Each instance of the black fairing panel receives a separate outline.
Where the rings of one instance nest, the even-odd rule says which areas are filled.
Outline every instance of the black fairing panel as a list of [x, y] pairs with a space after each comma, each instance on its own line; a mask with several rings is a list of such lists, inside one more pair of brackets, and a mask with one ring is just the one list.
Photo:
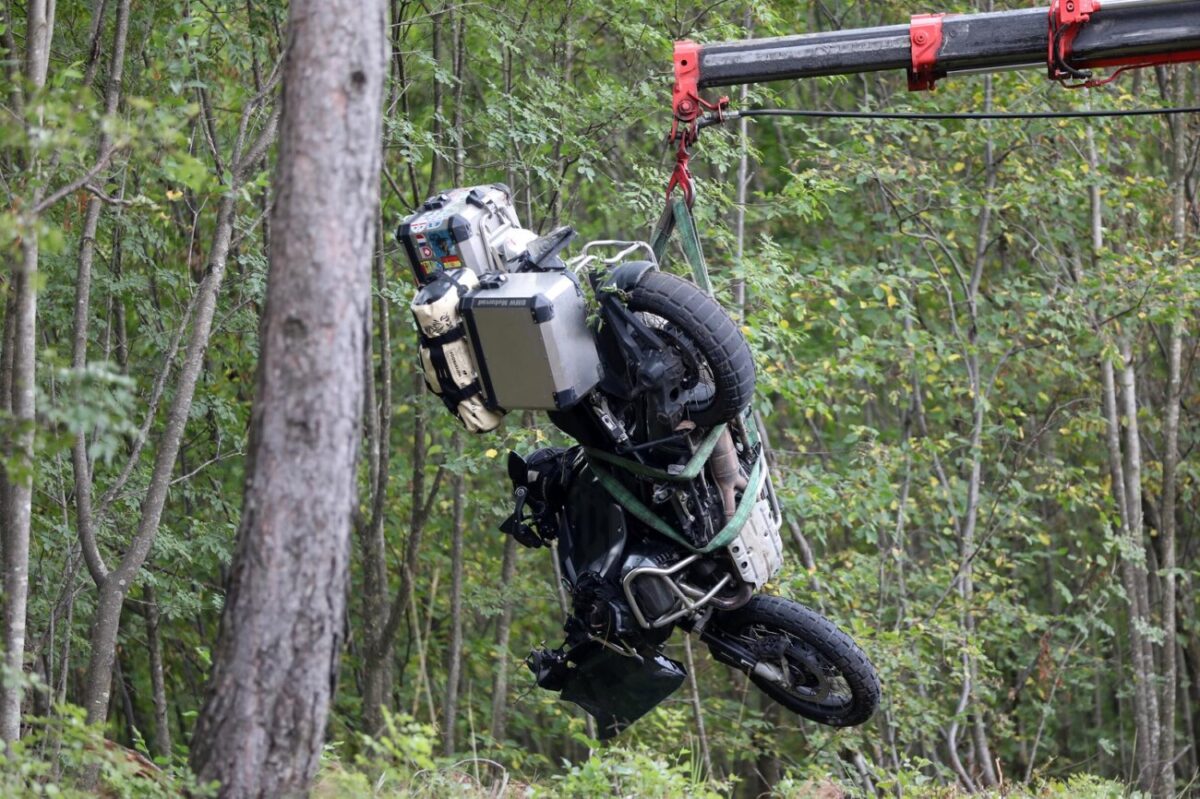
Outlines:
[[628, 534], [624, 512], [599, 483], [586, 465], [574, 477], [568, 490], [564, 511], [567, 523], [560, 532], [559, 553], [564, 575], [573, 585], [584, 572], [594, 572], [606, 578], [612, 578], [618, 573]]
[[562, 697], [577, 704], [596, 719], [599, 740], [611, 739], [655, 707], [677, 690], [687, 674], [681, 664], [660, 654], [640, 660], [622, 656], [607, 650], [602, 650], [571, 671], [568, 681], [562, 692]]

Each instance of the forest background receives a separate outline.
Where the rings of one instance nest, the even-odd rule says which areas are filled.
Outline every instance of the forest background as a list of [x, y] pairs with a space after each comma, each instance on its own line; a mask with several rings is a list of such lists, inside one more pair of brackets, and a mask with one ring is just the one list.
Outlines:
[[[557, 642], [562, 603], [546, 553], [521, 551], [495, 529], [510, 505], [502, 455], [558, 438], [545, 420], [512, 418], [502, 432], [468, 439], [425, 390], [416, 367], [409, 273], [393, 234], [400, 219], [437, 188], [502, 181], [513, 187], [523, 221], [541, 231], [569, 222], [587, 238], [644, 237], [661, 208], [669, 165], [670, 51], [674, 39], [721, 40], [901, 22], [929, 8], [903, 0], [674, 3], [559, 0], [534, 4], [392, 0], [384, 110], [384, 156], [359, 483], [346, 640], [319, 783], [332, 792], [466, 794], [507, 786], [561, 794], [926, 795], [1027, 785], [1041, 795], [1193, 795], [1200, 769], [1199, 515], [1194, 449], [1200, 426], [1195, 360], [1198, 123], [1190, 117], [980, 123], [764, 120], [705, 131], [697, 149], [698, 220], [719, 293], [753, 344], [791, 552], [777, 591], [819, 608], [853, 635], [881, 671], [884, 705], [869, 726], [836, 732], [798, 721], [768, 704], [737, 675], [675, 644], [697, 679], [609, 748], [596, 748], [581, 712], [534, 687], [520, 660], [532, 645]], [[0, 731], [13, 745], [0, 772], [4, 794], [86, 785], [97, 769], [112, 791], [175, 791], [204, 695], [237, 531], [266, 275], [285, 2], [231, 0], [3, 0], [0, 21], [0, 238], [6, 293], [3, 359], [6, 661]], [[934, 94], [908, 94], [898, 73], [734, 89], [734, 104], [830, 109], [1031, 110], [1196, 104], [1200, 70], [1184, 66], [1136, 71], [1102, 90], [1066, 92], [1036, 71], [945, 80]], [[169, 770], [132, 765], [126, 750], [97, 747], [87, 724]], [[13, 607], [23, 547], [28, 546], [28, 608]], [[953, 2], [951, 11], [1020, 8], [1024, 3]]]

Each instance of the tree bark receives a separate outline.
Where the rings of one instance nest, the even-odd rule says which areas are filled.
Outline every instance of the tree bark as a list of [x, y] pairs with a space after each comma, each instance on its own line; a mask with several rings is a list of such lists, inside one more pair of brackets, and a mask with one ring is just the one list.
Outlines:
[[[447, 655], [447, 676], [445, 702], [443, 708], [443, 754], [448, 757], [454, 754], [459, 684], [462, 672], [463, 642], [463, 610], [462, 606], [466, 487], [465, 476], [460, 472], [455, 474], [452, 483], [452, 530], [451, 553], [450, 639]], [[461, 461], [463, 452], [462, 433], [456, 430], [452, 438], [452, 448], [456, 461]]]
[[[1122, 553], [1120, 569], [1122, 582], [1127, 596], [1131, 668], [1134, 680], [1133, 713], [1136, 731], [1134, 759], [1138, 784], [1145, 790], [1151, 790], [1156, 776], [1155, 762], [1158, 731], [1152, 701], [1153, 657], [1147, 659], [1148, 643], [1143, 631], [1149, 624], [1148, 615], [1143, 612], [1146, 572], [1140, 556], [1143, 552], [1140, 477], [1140, 452], [1123, 454], [1121, 439], [1122, 421], [1126, 431], [1126, 447], [1140, 447], [1136, 413], [1137, 408], [1132, 359], [1124, 356], [1131, 350], [1126, 339], [1121, 344], [1123, 362], [1121, 373], [1122, 392], [1118, 386], [1117, 372], [1110, 358], [1102, 357], [1101, 366], [1103, 415], [1106, 423], [1106, 440], [1113, 495], [1121, 525]], [[1103, 203], [1098, 183], [1090, 187], [1092, 257], [1098, 259], [1104, 248]], [[1087, 160], [1093, 174], [1099, 174], [1100, 164], [1093, 125], [1086, 127]]]
[[194, 738], [192, 764], [202, 781], [218, 780], [222, 797], [303, 795], [318, 765], [343, 642], [351, 526], [356, 500], [356, 468], [363, 397], [364, 323], [368, 313], [382, 151], [381, 108], [388, 51], [386, 4], [380, 0], [296, 0], [290, 5], [281, 128], [267, 294], [255, 402], [252, 415], [243, 513], [210, 685]]
[[[10, 445], [4, 544], [4, 665], [11, 676], [23, 673], [29, 582], [29, 562], [34, 470], [35, 379], [37, 291], [36, 285], [39, 262], [39, 245], [36, 213], [23, 219], [20, 260], [14, 263], [11, 289], [14, 293], [12, 356], [12, 418], [16, 430]], [[46, 84], [55, 11], [55, 0], [30, 0], [27, 7], [25, 79], [35, 95], [29, 99], [40, 102], [36, 95]], [[12, 742], [19, 737], [23, 681], [9, 677], [0, 684], [0, 742]], [[26, 172], [36, 179], [42, 168], [37, 152], [30, 152]], [[36, 207], [42, 199], [42, 188], [35, 188], [28, 207]], [[44, 111], [38, 106], [34, 126], [40, 127]], [[28, 140], [36, 140], [31, 129]]]
[[[749, 176], [749, 142], [748, 125], [749, 119], [744, 117], [739, 121], [738, 134], [739, 162], [736, 175], [735, 236], [735, 263], [738, 273], [732, 283], [732, 299], [739, 323], [745, 321], [746, 299], [745, 260], [746, 217]], [[753, 9], [748, 6], [744, 11], [743, 27], [745, 38], [751, 38], [753, 29]], [[745, 107], [748, 97], [749, 84], [742, 84], [740, 91], [739, 104]]]
[[[76, 280], [72, 351], [72, 369], [81, 370], [86, 367], [90, 313], [90, 293], [98, 227], [103, 204], [98, 197], [90, 194], [85, 214], [84, 226], [81, 235]], [[108, 570], [100, 554], [96, 541], [92, 509], [92, 474], [87, 452], [87, 435], [82, 430], [72, 445], [72, 464], [74, 473], [77, 532], [88, 571], [98, 586], [106, 579]], [[105, 115], [110, 117], [115, 114], [119, 105], [129, 23], [130, 0], [121, 0], [117, 7], [112, 54], [105, 92]], [[111, 148], [111, 136], [102, 131], [97, 142], [96, 151], [98, 159]]]
[[[1118, 375], [1125, 435], [1124, 464], [1126, 503], [1131, 551], [1146, 552], [1143, 511], [1141, 436], [1139, 424], [1135, 358], [1132, 344], [1133, 332], [1121, 336], [1119, 345], [1123, 366]], [[1161, 725], [1155, 679], [1157, 673], [1151, 636], [1139, 634], [1141, 645], [1140, 675], [1134, 678], [1144, 683], [1144, 706], [1138, 711], [1147, 735], [1148, 760], [1139, 766], [1145, 788], [1152, 793], [1156, 792]], [[1150, 605], [1147, 567], [1144, 556], [1140, 559], [1131, 559], [1136, 616], [1132, 620], [1135, 627], [1145, 631], [1153, 626]]]
[[384, 533], [384, 513], [389, 477], [392, 419], [392, 357], [388, 300], [384, 293], [386, 274], [382, 245], [382, 222], [377, 227], [378, 242], [375, 257], [378, 340], [380, 349], [379, 380], [375, 381], [370, 339], [364, 373], [368, 386], [366, 403], [368, 443], [371, 451], [369, 473], [371, 497], [369, 518], [360, 527], [359, 536], [362, 549], [363, 566], [364, 648], [363, 691], [363, 726], [369, 734], [376, 734], [383, 725], [382, 711], [389, 706], [393, 672], [390, 648], [383, 657], [373, 658], [374, 642], [379, 640], [388, 607], [386, 549]]
[[696, 674], [696, 668], [690, 634], [683, 636], [685, 651], [685, 663], [688, 675], [690, 693], [693, 715], [696, 725], [696, 732], [700, 748], [705, 778], [712, 779], [714, 775], [709, 742], [703, 712], [701, 695]]
[[149, 553], [157, 533], [173, 472], [211, 332], [218, 294], [224, 276], [235, 217], [236, 195], [231, 192], [222, 198], [218, 214], [214, 245], [209, 263], [209, 272], [199, 289], [200, 297], [182, 368], [163, 434], [156, 453], [151, 481], [142, 505], [137, 529], [118, 567], [107, 573], [100, 583], [90, 636], [91, 650], [85, 682], [85, 701], [89, 723], [99, 723], [106, 719], [114, 655], [124, 601]]
[[494, 741], [503, 741], [507, 733], [508, 685], [508, 674], [511, 654], [509, 649], [513, 616], [514, 603], [510, 594], [512, 581], [515, 575], [517, 551], [517, 541], [511, 536], [505, 536], [500, 584], [502, 606], [498, 621], [495, 641], [496, 659], [494, 669], [492, 691], [492, 711], [490, 727], [490, 735]]
[[[1178, 317], [1171, 322], [1167, 357], [1168, 379], [1164, 426], [1164, 449], [1162, 467], [1161, 543], [1163, 554], [1161, 567], [1162, 623], [1164, 629], [1162, 694], [1160, 704], [1161, 714], [1159, 797], [1175, 796], [1175, 746], [1176, 704], [1178, 675], [1177, 654], [1176, 563], [1176, 517], [1177, 493], [1176, 478], [1179, 462], [1179, 425], [1182, 390], [1182, 341], [1184, 330], [1185, 309], [1177, 308]], [[1183, 116], [1171, 119], [1172, 131], [1172, 231], [1177, 255], [1178, 273], [1181, 277], [1187, 266], [1184, 255], [1187, 237], [1187, 201], [1188, 145], [1187, 126]], [[1175, 70], [1173, 100], [1181, 104], [1185, 100], [1184, 75], [1182, 68]]]
[[[450, 639], [447, 655], [447, 678], [442, 730], [444, 755], [449, 756], [454, 753], [459, 686], [462, 674], [463, 632], [462, 603], [466, 489], [465, 476], [461, 470], [454, 474], [452, 481], [452, 507]], [[466, 13], [461, 11], [452, 16], [452, 45], [454, 72], [456, 80], [453, 96], [454, 107], [453, 132], [455, 147], [452, 169], [456, 186], [465, 185], [465, 166], [463, 88], [465, 84]], [[463, 452], [462, 431], [456, 430], [452, 436], [451, 447], [457, 461], [461, 463]]]
[[[219, 203], [213, 242], [206, 273], [198, 288], [193, 324], [179, 377], [156, 453], [149, 484], [141, 505], [138, 526], [118, 566], [107, 573], [98, 585], [98, 595], [90, 636], [91, 647], [84, 689], [84, 703], [89, 723], [101, 723], [107, 714], [114, 654], [123, 604], [149, 554], [157, 535], [197, 384], [203, 367], [214, 319], [217, 300], [225, 273], [232, 242], [239, 190], [248, 170], [260, 161], [276, 134], [277, 114], [272, 113], [252, 142], [248, 138], [251, 116], [274, 91], [274, 76], [262, 93], [248, 101], [243, 109], [226, 176], [229, 184]], [[115, 491], [111, 487], [102, 500], [101, 515]]]
[[158, 757], [169, 758], [172, 753], [172, 745], [168, 714], [168, 701], [166, 693], [159, 611], [155, 591], [148, 584], [143, 591], [143, 598], [145, 602], [145, 614], [154, 716], [153, 752]]
[[[389, 669], [395, 637], [412, 598], [415, 576], [417, 572], [424, 527], [438, 492], [443, 472], [439, 469], [435, 476], [427, 496], [425, 490], [424, 471], [426, 462], [425, 423], [421, 402], [426, 387], [420, 372], [414, 372], [412, 377], [414, 390], [414, 426], [412, 444], [411, 499], [409, 533], [405, 548], [404, 561], [401, 565], [400, 584], [388, 608], [386, 617], [376, 639], [366, 641], [365, 648], [365, 683], [368, 689], [373, 685], [387, 685], [383, 669]], [[368, 691], [364, 693], [364, 704], [374, 703], [374, 708], [364, 707], [364, 716], [373, 713], [381, 715], [378, 705], [382, 700], [382, 688], [377, 692]]]

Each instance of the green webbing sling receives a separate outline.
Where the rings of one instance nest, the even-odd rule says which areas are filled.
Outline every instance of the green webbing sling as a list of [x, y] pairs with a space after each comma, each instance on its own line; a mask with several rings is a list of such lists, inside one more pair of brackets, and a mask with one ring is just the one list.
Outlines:
[[712, 297], [713, 289], [693, 215], [681, 193], [672, 193], [664, 210], [652, 234], [652, 247], [656, 259], [661, 263], [666, 253], [667, 246], [672, 232], [678, 227], [684, 255], [692, 271], [696, 284]]
[[584, 451], [589, 459], [598, 459], [637, 475], [658, 480], [681, 482], [687, 482], [697, 477], [709, 459], [719, 438], [727, 428], [727, 424], [721, 424], [710, 431], [682, 471], [675, 473], [653, 467], [595, 448], [585, 447]]
[[599, 482], [618, 504], [648, 526], [694, 553], [707, 554], [727, 546], [739, 533], [745, 525], [761, 491], [765, 472], [761, 455], [752, 470], [745, 490], [733, 517], [709, 543], [702, 547], [695, 547], [684, 535], [673, 528], [659, 517], [608, 471], [589, 459], [589, 466]]
[[[766, 474], [764, 456], [760, 455], [751, 471], [747, 486], [732, 518], [707, 545], [698, 549], [683, 535], [659, 517], [623, 484], [597, 462], [602, 461], [636, 475], [664, 481], [685, 482], [696, 478], [708, 461], [719, 438], [728, 429], [725, 423], [711, 430], [682, 471], [676, 474], [649, 466], [595, 448], [584, 448], [590, 469], [607, 492], [624, 508], [645, 524], [693, 553], [707, 554], [729, 545], [745, 525], [762, 489]], [[691, 268], [696, 284], [712, 297], [713, 289], [695, 222], [690, 209], [681, 193], [672, 193], [652, 235], [652, 247], [657, 261], [663, 260], [672, 231], [678, 227], [685, 258]], [[759, 442], [755, 423], [747, 410], [743, 425], [751, 447]]]

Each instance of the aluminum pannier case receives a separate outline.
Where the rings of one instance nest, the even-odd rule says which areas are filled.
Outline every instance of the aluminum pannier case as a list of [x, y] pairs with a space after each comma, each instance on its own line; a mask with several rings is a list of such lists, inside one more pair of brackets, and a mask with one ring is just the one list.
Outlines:
[[462, 299], [461, 308], [480, 373], [481, 382], [491, 407], [507, 410], [563, 410], [576, 404], [596, 386], [603, 375], [593, 332], [588, 328], [585, 298], [575, 277], [566, 271], [488, 274]]
[[427, 200], [417, 212], [404, 220], [397, 234], [408, 256], [418, 286], [427, 285], [445, 271], [465, 267], [479, 276], [490, 271], [506, 271], [506, 253], [522, 250], [534, 233], [522, 229], [511, 199], [511, 192], [503, 183], [450, 190]]

